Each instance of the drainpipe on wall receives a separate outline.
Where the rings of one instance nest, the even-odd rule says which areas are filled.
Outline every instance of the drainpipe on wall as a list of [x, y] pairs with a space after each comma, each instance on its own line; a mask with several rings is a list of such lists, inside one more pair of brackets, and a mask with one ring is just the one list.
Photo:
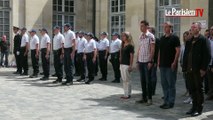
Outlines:
[[147, 5], [146, 4], [147, 2], [148, 1], [144, 0], [144, 20], [148, 19], [147, 18], [147, 14], [146, 16], [147, 10]]
[[207, 1], [209, 2], [208, 11], [208, 27], [209, 29], [212, 25], [213, 27], [213, 12], [209, 12], [213, 10], [213, 5], [212, 7], [213, 1], [211, 0]]
[[95, 32], [96, 28], [96, 0], [93, 0], [93, 16], [92, 29], [93, 34], [95, 35], [96, 31]]

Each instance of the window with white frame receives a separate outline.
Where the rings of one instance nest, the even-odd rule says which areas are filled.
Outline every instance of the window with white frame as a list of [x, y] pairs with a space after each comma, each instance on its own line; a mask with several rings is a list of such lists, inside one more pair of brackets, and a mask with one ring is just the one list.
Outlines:
[[[53, 28], [55, 25], [62, 26], [66, 23], [70, 23], [72, 27], [73, 30], [74, 28], [74, 0], [53, 0]], [[62, 30], [63, 32], [63, 29]]]
[[123, 0], [110, 0], [110, 31], [111, 33], [116, 32], [120, 33], [124, 31], [125, 31], [125, 2], [127, 1]]
[[157, 20], [157, 31], [158, 35], [156, 36], [160, 37], [164, 35], [163, 24], [164, 23], [167, 21], [170, 21], [173, 25], [173, 33], [177, 35], [178, 36], [180, 36], [180, 18], [178, 17], [166, 17], [165, 14], [165, 10], [168, 10], [174, 8], [179, 9], [180, 7], [180, 0], [157, 0], [158, 4], [158, 6], [156, 7], [158, 7], [157, 11], [158, 15]]
[[11, 39], [10, 38], [10, 0], [1, 0], [0, 3], [0, 36], [5, 35], [7, 36], [7, 40]]

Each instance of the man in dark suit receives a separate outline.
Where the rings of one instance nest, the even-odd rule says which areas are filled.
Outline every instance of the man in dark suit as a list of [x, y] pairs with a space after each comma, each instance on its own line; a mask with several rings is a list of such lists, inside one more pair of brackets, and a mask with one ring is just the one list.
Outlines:
[[186, 114], [193, 116], [197, 116], [202, 114], [204, 100], [203, 87], [203, 79], [207, 71], [207, 68], [210, 62], [211, 57], [209, 48], [209, 44], [207, 40], [204, 36], [200, 34], [201, 26], [202, 25], [198, 22], [194, 22], [191, 26], [191, 29], [193, 36], [190, 40], [186, 42], [186, 44], [183, 59], [183, 71], [187, 73], [186, 74], [187, 80], [189, 80], [189, 91], [191, 92], [192, 100], [192, 107]]
[[20, 57], [20, 53], [21, 39], [22, 37], [19, 32], [19, 27], [13, 26], [13, 31], [15, 35], [14, 38], [14, 46], [13, 53], [15, 57], [17, 69], [15, 73], [14, 71], [14, 74], [21, 74], [22, 72], [21, 64]]

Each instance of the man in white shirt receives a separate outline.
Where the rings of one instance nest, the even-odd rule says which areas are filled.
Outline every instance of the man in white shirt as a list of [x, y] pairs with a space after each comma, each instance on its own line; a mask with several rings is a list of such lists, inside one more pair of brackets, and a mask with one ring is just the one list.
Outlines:
[[79, 64], [77, 56], [77, 50], [78, 42], [80, 38], [79, 37], [79, 32], [77, 32], [79, 31], [75, 32], [76, 37], [75, 41], [76, 47], [75, 48], [75, 52], [74, 63], [75, 71], [74, 76], [80, 76], [79, 66], [78, 68], [79, 65], [77, 64]]
[[104, 32], [102, 32], [101, 35], [101, 39], [99, 43], [98, 49], [99, 53], [99, 65], [102, 76], [99, 80], [104, 81], [108, 80], [107, 79], [107, 65], [109, 50], [109, 40], [107, 39], [108, 33]]
[[87, 41], [84, 36], [85, 33], [83, 31], [79, 31], [79, 38], [77, 46], [77, 65], [80, 75], [80, 77], [77, 81], [79, 82], [83, 80], [85, 80], [85, 70], [86, 72], [85, 67], [85, 60], [83, 59], [84, 51]]
[[120, 60], [119, 62], [120, 54], [121, 44], [122, 42], [119, 38], [119, 34], [115, 32], [115, 33], [112, 34], [112, 41], [110, 45], [110, 54], [111, 56], [110, 61], [112, 64], [114, 72], [114, 75], [115, 79], [111, 82], [116, 83], [120, 83], [120, 76], [121, 78], [120, 69]]
[[64, 37], [61, 33], [60, 31], [60, 27], [59, 26], [55, 26], [54, 29], [53, 47], [54, 59], [54, 65], [56, 73], [57, 79], [56, 81], [53, 81], [53, 83], [61, 83], [63, 78], [63, 65], [64, 49]]
[[72, 85], [73, 83], [73, 61], [75, 53], [75, 48], [76, 46], [75, 41], [76, 37], [74, 32], [72, 31], [71, 30], [71, 25], [67, 23], [67, 24], [64, 25], [64, 32], [65, 30], [64, 35], [65, 39], [64, 48], [64, 68], [66, 76], [66, 81], [61, 84], [63, 85]]
[[27, 30], [25, 27], [21, 29], [21, 36], [22, 34], [21, 45], [20, 53], [21, 61], [21, 66], [24, 71], [21, 75], [28, 75], [28, 59], [29, 45], [29, 37], [26, 32]]
[[84, 59], [86, 60], [88, 72], [88, 76], [89, 80], [84, 83], [86, 84], [90, 84], [90, 81], [91, 83], [94, 79], [94, 74], [96, 59], [97, 53], [97, 49], [96, 44], [94, 38], [93, 40], [94, 36], [92, 32], [91, 34], [90, 32], [86, 34], [87, 43], [86, 44], [84, 52]]
[[42, 66], [44, 75], [41, 79], [40, 77], [40, 80], [49, 80], [50, 63], [50, 45], [51, 43], [49, 35], [46, 33], [48, 33], [46, 29], [44, 28], [40, 29], [39, 30], [41, 34], [41, 41], [40, 48], [41, 52]]
[[31, 57], [33, 69], [33, 73], [30, 77], [30, 78], [34, 78], [38, 76], [39, 70], [39, 63], [38, 65], [39, 61], [39, 39], [37, 35], [36, 34], [36, 30], [32, 29], [33, 30], [29, 31], [31, 37], [30, 38], [30, 43]]

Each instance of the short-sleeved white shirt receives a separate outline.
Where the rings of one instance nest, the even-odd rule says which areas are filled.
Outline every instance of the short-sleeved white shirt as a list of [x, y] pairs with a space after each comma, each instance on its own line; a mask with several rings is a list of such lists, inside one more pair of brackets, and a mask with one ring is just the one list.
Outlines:
[[103, 38], [105, 39], [100, 40], [98, 48], [99, 51], [102, 51], [107, 49], [108, 46], [109, 48], [109, 40], [107, 38]]
[[154, 43], [155, 45], [155, 39], [154, 35], [148, 31], [144, 34], [142, 33], [140, 37], [139, 38], [139, 52], [138, 61], [141, 62], [149, 62], [149, 58], [151, 54], [151, 50], [150, 48], [151, 44], [152, 44]]
[[71, 44], [73, 44], [73, 40], [77, 39], [76, 38], [75, 33], [73, 31], [69, 30], [68, 31], [64, 33], [65, 40], [64, 47], [65, 48], [70, 48], [74, 45]]
[[47, 43], [50, 43], [50, 38], [48, 34], [44, 34], [41, 38], [41, 42], [40, 47], [41, 49], [46, 48], [47, 48]]
[[79, 38], [77, 46], [77, 53], [83, 53], [86, 46], [87, 40], [83, 37], [81, 38]]
[[85, 52], [86, 53], [90, 53], [94, 51], [97, 47], [96, 48], [96, 43], [94, 39], [92, 39], [86, 43]]
[[[78, 43], [80, 39], [80, 37], [76, 37], [75, 42], [76, 46], [78, 46]], [[77, 50], [77, 47], [75, 47], [75, 50]]]
[[63, 44], [65, 40], [63, 35], [59, 32], [59, 33], [54, 36], [53, 41], [53, 50], [60, 50], [58, 49], [62, 48], [62, 44]]
[[39, 37], [36, 35], [35, 35], [31, 37], [30, 40], [30, 48], [31, 50], [35, 50], [36, 48], [37, 43], [39, 46]]
[[213, 57], [213, 38], [209, 38], [210, 47], [211, 53], [211, 60], [209, 65], [212, 65]]
[[26, 32], [22, 37], [21, 42], [21, 47], [25, 47], [27, 42], [28, 44], [29, 42], [29, 37]]
[[120, 51], [121, 47], [122, 40], [121, 42], [121, 40], [117, 38], [116, 40], [112, 40], [111, 44], [110, 45], [110, 53], [114, 53]]

